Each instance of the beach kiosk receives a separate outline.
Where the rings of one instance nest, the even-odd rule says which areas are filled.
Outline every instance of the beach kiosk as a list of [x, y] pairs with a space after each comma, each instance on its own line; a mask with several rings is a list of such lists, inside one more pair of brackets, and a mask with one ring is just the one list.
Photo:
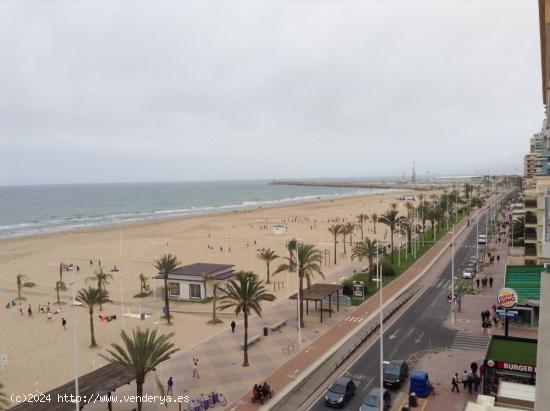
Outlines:
[[287, 229], [286, 225], [280, 224], [276, 224], [278, 225], [273, 225], [273, 235], [282, 236], [280, 235], [285, 235], [287, 231]]

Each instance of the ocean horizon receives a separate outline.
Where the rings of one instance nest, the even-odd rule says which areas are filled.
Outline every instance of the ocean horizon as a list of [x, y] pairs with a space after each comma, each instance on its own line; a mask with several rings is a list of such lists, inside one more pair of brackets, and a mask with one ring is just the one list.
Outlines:
[[[398, 190], [337, 187], [315, 187], [271, 185], [272, 180], [243, 180], [233, 181], [160, 182], [154, 183], [102, 183], [0, 186], [0, 239], [90, 228], [127, 224], [237, 210], [343, 197], [384, 193]], [[312, 181], [341, 179], [307, 179]]]

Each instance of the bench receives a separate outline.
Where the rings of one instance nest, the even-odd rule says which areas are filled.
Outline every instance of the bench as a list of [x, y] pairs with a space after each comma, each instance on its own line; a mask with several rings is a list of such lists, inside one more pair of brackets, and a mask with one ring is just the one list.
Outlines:
[[275, 331], [287, 324], [287, 319], [284, 319], [274, 324], [268, 326], [268, 327], [271, 331]]
[[[261, 335], [259, 334], [253, 336], [248, 338], [248, 344], [249, 346], [254, 344], [256, 342], [260, 340]], [[243, 350], [244, 348], [244, 343], [243, 341], [240, 345]]]

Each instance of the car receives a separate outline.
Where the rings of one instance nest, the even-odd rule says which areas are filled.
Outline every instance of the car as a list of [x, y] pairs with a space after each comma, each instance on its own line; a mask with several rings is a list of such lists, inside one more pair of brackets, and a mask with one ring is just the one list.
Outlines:
[[467, 267], [463, 270], [462, 274], [462, 278], [465, 279], [472, 279], [474, 274], [474, 270], [468, 267]]
[[401, 388], [404, 383], [406, 378], [408, 377], [409, 369], [406, 361], [400, 360], [393, 360], [388, 363], [384, 368], [383, 373], [383, 378], [384, 386]]
[[[380, 388], [377, 387], [372, 389], [369, 393], [363, 400], [361, 405], [359, 411], [380, 411], [379, 405], [380, 393]], [[391, 395], [388, 389], [384, 389], [383, 397], [384, 401], [383, 407], [383, 411], [388, 411], [391, 407]]]
[[325, 404], [331, 407], [341, 408], [346, 406], [349, 400], [355, 393], [356, 388], [355, 384], [352, 379], [345, 377], [340, 377], [329, 387], [327, 392], [325, 395]]
[[485, 244], [487, 243], [486, 236], [484, 235], [479, 235], [478, 238], [478, 244], [486, 245]]

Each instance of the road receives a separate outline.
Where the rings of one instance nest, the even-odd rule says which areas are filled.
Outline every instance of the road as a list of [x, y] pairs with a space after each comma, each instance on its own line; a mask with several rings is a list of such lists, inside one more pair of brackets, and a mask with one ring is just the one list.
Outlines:
[[[450, 312], [450, 308], [447, 297], [450, 291], [451, 279], [451, 261], [450, 261], [430, 285], [423, 290], [423, 294], [408, 307], [389, 327], [384, 330], [384, 357], [386, 361], [397, 359], [407, 359], [416, 352], [438, 348], [451, 348], [456, 332], [447, 328], [443, 324]], [[371, 389], [379, 386], [379, 339], [356, 360], [343, 375], [351, 377], [358, 387], [355, 395], [344, 409], [349, 410], [358, 410], [364, 397], [368, 394]], [[460, 276], [460, 269], [466, 262], [468, 258], [476, 253], [476, 229], [474, 224], [466, 235], [464, 242], [455, 249], [455, 276]], [[308, 410], [325, 410], [330, 409], [324, 403], [324, 392], [313, 404]], [[485, 232], [485, 219], [482, 213], [479, 219], [479, 233]]]

